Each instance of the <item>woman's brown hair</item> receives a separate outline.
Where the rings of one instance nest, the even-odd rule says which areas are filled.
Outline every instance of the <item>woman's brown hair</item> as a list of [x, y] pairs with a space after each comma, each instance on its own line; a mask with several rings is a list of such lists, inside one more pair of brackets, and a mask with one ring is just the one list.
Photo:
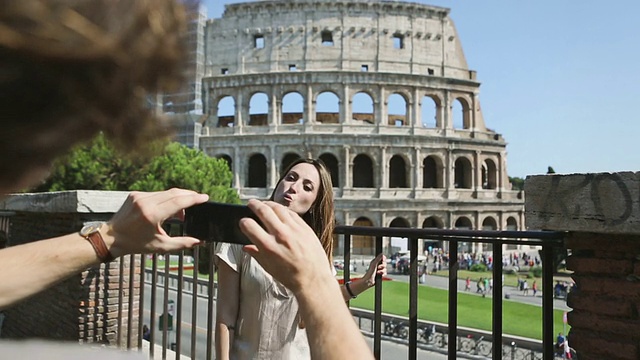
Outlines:
[[[319, 239], [331, 264], [334, 262], [332, 257], [335, 222], [333, 192], [333, 188], [330, 173], [322, 161], [313, 159], [299, 159], [292, 162], [282, 174], [276, 185], [276, 190], [280, 183], [293, 167], [301, 163], [311, 164], [316, 168], [319, 174], [320, 184], [317, 197], [307, 213], [302, 216], [306, 223], [312, 228]], [[275, 189], [270, 198], [270, 200], [274, 200]]]

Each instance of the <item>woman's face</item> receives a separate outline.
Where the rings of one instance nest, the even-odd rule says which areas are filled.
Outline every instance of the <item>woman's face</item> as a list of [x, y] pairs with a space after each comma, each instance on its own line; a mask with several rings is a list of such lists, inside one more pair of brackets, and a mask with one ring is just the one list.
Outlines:
[[317, 198], [318, 190], [320, 186], [320, 179], [319, 174], [314, 165], [306, 163], [300, 163], [291, 168], [290, 170], [279, 183], [274, 194], [274, 201], [287, 207], [301, 216], [307, 213]]

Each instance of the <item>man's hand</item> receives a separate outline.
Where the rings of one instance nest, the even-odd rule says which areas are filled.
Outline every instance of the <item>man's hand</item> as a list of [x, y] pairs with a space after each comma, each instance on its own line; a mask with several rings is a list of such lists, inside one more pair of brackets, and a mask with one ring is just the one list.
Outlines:
[[240, 222], [240, 227], [243, 233], [249, 237], [253, 245], [245, 245], [244, 250], [257, 260], [267, 272], [295, 293], [302, 291], [307, 287], [313, 287], [314, 281], [334, 281], [328, 260], [319, 240], [313, 231], [298, 214], [275, 202], [263, 202], [256, 200], [250, 200], [248, 206], [255, 213], [265, 226], [266, 230], [251, 218], [243, 218]]
[[209, 196], [188, 190], [174, 188], [170, 190], [158, 192], [131, 192], [121, 208], [113, 217], [109, 223], [110, 228], [104, 237], [111, 254], [115, 257], [127, 254], [148, 253], [157, 252], [161, 253], [189, 248], [200, 243], [198, 239], [190, 237], [170, 237], [161, 226], [166, 219], [174, 217], [184, 220], [184, 209], [207, 201]]

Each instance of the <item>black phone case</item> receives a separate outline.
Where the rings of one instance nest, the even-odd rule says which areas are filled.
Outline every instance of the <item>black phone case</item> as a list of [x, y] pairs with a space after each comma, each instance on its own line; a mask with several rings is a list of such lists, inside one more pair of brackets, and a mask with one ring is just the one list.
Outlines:
[[252, 218], [261, 224], [257, 217], [247, 206], [212, 202], [208, 202], [185, 209], [184, 234], [206, 242], [225, 242], [245, 245], [252, 243], [241, 231], [239, 227], [239, 220], [245, 217]]

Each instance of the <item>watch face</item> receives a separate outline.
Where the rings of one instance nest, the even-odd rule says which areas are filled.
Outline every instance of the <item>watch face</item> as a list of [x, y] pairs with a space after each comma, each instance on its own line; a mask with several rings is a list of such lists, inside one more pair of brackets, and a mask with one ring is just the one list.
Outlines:
[[88, 222], [90, 223], [86, 223], [80, 231], [81, 236], [86, 236], [99, 230], [104, 223], [102, 222]]

